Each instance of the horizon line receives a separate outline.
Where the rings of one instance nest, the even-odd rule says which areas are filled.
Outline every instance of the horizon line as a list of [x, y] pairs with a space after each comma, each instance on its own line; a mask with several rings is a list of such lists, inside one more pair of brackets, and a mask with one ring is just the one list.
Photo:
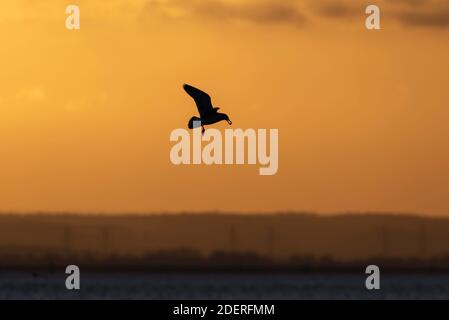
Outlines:
[[122, 217], [126, 216], [131, 217], [188, 216], [209, 216], [213, 215], [220, 216], [271, 216], [306, 216], [325, 217], [358, 216], [409, 217], [431, 219], [449, 219], [449, 214], [429, 214], [413, 212], [389, 211], [345, 211], [325, 213], [312, 211], [290, 210], [284, 210], [264, 212], [252, 212], [244, 211], [240, 212], [232, 210], [228, 211], [216, 210], [190, 211], [154, 211], [142, 212], [132, 211], [128, 212], [124, 211], [120, 212], [83, 211], [78, 211], [60, 210], [62, 211], [48, 210], [18, 211], [7, 210], [0, 210], [0, 217], [5, 216], [64, 216], [109, 217]]

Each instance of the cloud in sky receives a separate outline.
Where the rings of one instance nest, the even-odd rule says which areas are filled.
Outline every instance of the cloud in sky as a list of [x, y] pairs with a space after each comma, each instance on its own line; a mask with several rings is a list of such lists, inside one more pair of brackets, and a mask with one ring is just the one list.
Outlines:
[[409, 11], [398, 13], [396, 17], [399, 21], [405, 25], [414, 26], [440, 27], [449, 27], [449, 7], [445, 8], [441, 8], [443, 9], [438, 11], [436, 10], [431, 10], [416, 12], [418, 11]]
[[[371, 4], [361, 0], [309, 0], [305, 1], [293, 0], [280, 1], [276, 0], [212, 0], [208, 1], [194, 0], [147, 0], [145, 7], [146, 12], [158, 12], [174, 18], [215, 19], [219, 21], [245, 20], [263, 24], [285, 23], [300, 26], [309, 20], [315, 22], [343, 19], [355, 19], [359, 20], [364, 17], [366, 5]], [[382, 18], [395, 21], [402, 25], [411, 26], [443, 27], [449, 25], [449, 2], [445, 0], [377, 0], [375, 4], [380, 7]]]
[[[416, 26], [439, 27], [449, 26], [449, 1], [445, 0], [379, 0], [374, 3], [380, 8], [383, 19], [391, 19], [398, 22], [403, 25], [410, 26]], [[346, 18], [351, 17], [356, 18], [360, 18], [368, 4], [364, 1], [344, 0], [319, 0], [311, 2], [311, 9], [318, 17], [339, 18]]]
[[[315, 24], [328, 21], [338, 23], [340, 19], [359, 21], [364, 18], [366, 5], [375, 4], [380, 7], [382, 19], [395, 22], [403, 26], [431, 27], [438, 28], [449, 26], [449, 0], [378, 0], [370, 2], [363, 0], [221, 0], [113, 0], [106, 2], [102, 0], [78, 0], [82, 16], [93, 21], [135, 19], [142, 17], [150, 19], [152, 15], [157, 14], [174, 19], [178, 18], [193, 19], [199, 24], [205, 19], [209, 19], [224, 23], [232, 21], [247, 21], [259, 24], [289, 24], [293, 26], [301, 26], [308, 22]], [[56, 20], [60, 13], [64, 14], [64, 4], [55, 5], [54, 0], [42, 0], [38, 1], [24, 0], [18, 0], [13, 2], [5, 2], [0, 4], [0, 21], [7, 19], [23, 20], [28, 18], [39, 19], [51, 18]]]
[[316, 15], [320, 18], [339, 18], [354, 17], [362, 15], [364, 12], [364, 5], [355, 1], [349, 2], [345, 1], [325, 0], [320, 0], [318, 1], [309, 1], [309, 9]]
[[213, 19], [221, 21], [240, 20], [249, 21], [259, 23], [289, 23], [297, 25], [302, 25], [305, 21], [305, 17], [294, 4], [294, 1], [276, 1], [270, 0], [248, 1], [240, 1], [212, 0], [208, 1], [194, 0], [149, 0], [146, 6], [146, 10], [151, 11], [158, 11], [172, 17], [181, 17], [204, 18]]

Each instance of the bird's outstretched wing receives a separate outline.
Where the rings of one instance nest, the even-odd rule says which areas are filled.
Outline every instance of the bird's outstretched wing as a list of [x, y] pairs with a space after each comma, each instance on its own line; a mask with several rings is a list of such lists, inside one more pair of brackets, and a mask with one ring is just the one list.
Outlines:
[[213, 111], [213, 105], [212, 107], [211, 97], [206, 93], [194, 87], [187, 84], [184, 84], [183, 88], [194, 100], [196, 104], [201, 117], [205, 116]]

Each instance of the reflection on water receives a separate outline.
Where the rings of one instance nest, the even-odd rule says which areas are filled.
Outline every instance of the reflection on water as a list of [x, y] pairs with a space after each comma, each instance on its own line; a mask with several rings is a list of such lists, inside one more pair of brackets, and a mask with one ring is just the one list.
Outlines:
[[363, 273], [359, 275], [344, 274], [185, 274], [125, 274], [121, 273], [113, 274], [81, 274], [81, 290], [77, 292], [65, 290], [65, 273], [57, 274], [0, 273], [0, 299], [449, 299], [449, 275], [385, 275], [381, 277], [381, 290], [374, 292], [365, 289], [365, 278]]

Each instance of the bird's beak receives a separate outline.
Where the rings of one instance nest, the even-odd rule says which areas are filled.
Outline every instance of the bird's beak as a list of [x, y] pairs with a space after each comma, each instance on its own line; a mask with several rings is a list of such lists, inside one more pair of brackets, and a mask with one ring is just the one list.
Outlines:
[[231, 125], [232, 125], [232, 121], [231, 120], [227, 120], [228, 124]]

